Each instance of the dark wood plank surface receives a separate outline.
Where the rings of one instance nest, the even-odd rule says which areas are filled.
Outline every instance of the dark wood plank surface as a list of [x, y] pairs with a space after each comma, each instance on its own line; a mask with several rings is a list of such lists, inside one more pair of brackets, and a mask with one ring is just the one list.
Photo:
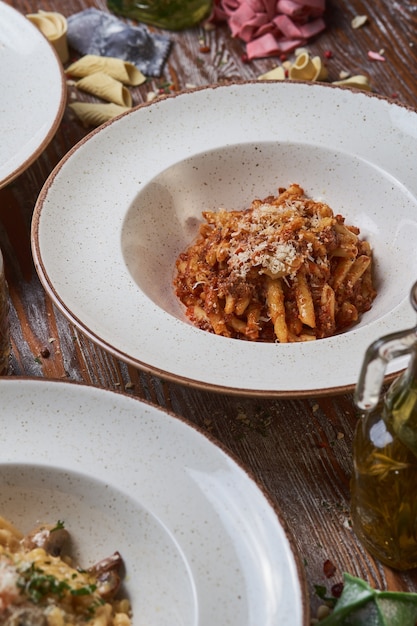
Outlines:
[[[38, 194], [49, 173], [68, 150], [88, 132], [67, 109], [55, 138], [35, 163], [15, 181], [0, 191], [0, 245], [4, 255], [11, 300], [12, 354], [12, 375], [73, 380], [100, 387], [122, 391], [165, 407], [199, 426], [218, 440], [250, 470], [282, 512], [306, 572], [312, 617], [321, 602], [315, 594], [314, 585], [319, 584], [330, 588], [341, 580], [344, 571], [364, 578], [375, 587], [417, 591], [416, 572], [396, 573], [374, 561], [359, 544], [349, 525], [349, 481], [351, 470], [353, 432], [357, 419], [351, 395], [285, 400], [231, 396], [202, 391], [163, 381], [120, 362], [91, 342], [67, 321], [45, 294], [36, 274], [31, 256], [30, 227], [33, 208]], [[307, 46], [311, 52], [326, 59], [330, 80], [338, 80], [341, 71], [368, 76], [374, 92], [412, 107], [417, 106], [417, 8], [414, 0], [345, 0], [327, 0], [326, 30]], [[169, 33], [174, 43], [161, 79], [151, 79], [133, 91], [135, 105], [145, 101], [149, 91], [157, 91], [163, 83], [169, 83], [175, 91], [202, 85], [253, 78], [277, 65], [279, 59], [273, 58], [245, 62], [243, 44], [231, 37], [225, 25], [209, 31], [200, 27], [179, 33]], [[54, 10], [68, 16], [90, 6], [106, 10], [105, 0], [5, 0], [23, 14], [40, 10]], [[369, 18], [365, 26], [357, 30], [351, 28], [352, 17], [364, 14]], [[324, 575], [323, 564], [328, 558], [334, 563], [337, 572], [329, 579]], [[367, 50], [384, 51], [385, 62], [370, 61]]]

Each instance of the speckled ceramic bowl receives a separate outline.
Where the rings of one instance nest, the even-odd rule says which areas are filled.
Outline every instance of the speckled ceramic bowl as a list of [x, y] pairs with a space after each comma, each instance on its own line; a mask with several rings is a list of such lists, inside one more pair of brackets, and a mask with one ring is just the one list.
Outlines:
[[24, 171], [42, 152], [54, 136], [63, 115], [66, 101], [66, 86], [62, 65], [54, 49], [40, 31], [22, 14], [0, 0], [0, 62], [2, 77], [0, 127], [0, 188], [8, 184]]
[[[43, 284], [62, 311], [88, 336], [123, 360], [167, 378], [205, 388], [241, 394], [280, 396], [315, 395], [352, 389], [357, 380], [365, 348], [378, 337], [413, 324], [415, 319], [407, 298], [417, 273], [417, 260], [414, 252], [417, 229], [417, 178], [414, 173], [417, 156], [417, 113], [378, 96], [329, 85], [288, 82], [252, 82], [199, 89], [144, 105], [98, 129], [64, 158], [47, 182], [35, 207], [32, 238], [35, 263]], [[378, 295], [371, 309], [352, 330], [335, 337], [296, 344], [261, 344], [219, 337], [195, 328], [186, 320], [172, 288], [175, 258], [194, 239], [203, 210], [246, 208], [254, 198], [276, 193], [278, 187], [298, 182], [310, 197], [323, 200], [358, 228], [374, 249]], [[394, 367], [401, 369], [403, 363], [396, 361]]]
[[88, 566], [118, 550], [124, 559], [126, 569], [125, 590], [132, 603], [134, 626], [210, 626], [214, 624], [236, 626], [308, 626], [306, 586], [302, 566], [282, 517], [251, 477], [227, 454], [199, 431], [184, 421], [127, 395], [66, 382], [0, 378], [1, 415], [0, 462], [0, 515], [8, 518], [24, 532], [31, 530], [38, 521], [54, 523], [61, 519], [73, 537], [76, 556], [82, 566]]

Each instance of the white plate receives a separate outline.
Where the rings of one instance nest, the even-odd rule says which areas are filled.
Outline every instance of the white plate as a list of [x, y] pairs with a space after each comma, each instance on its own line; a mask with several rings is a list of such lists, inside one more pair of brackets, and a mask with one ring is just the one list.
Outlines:
[[0, 100], [0, 188], [9, 183], [24, 171], [42, 152], [51, 140], [59, 125], [65, 108], [66, 88], [62, 66], [54, 50], [47, 40], [33, 24], [23, 15], [0, 0], [0, 77], [1, 81]]
[[191, 425], [157, 408], [122, 394], [76, 384], [38, 380], [0, 379], [1, 414], [0, 465], [0, 514], [9, 518], [26, 532], [39, 520], [53, 523], [62, 519], [76, 541], [77, 555], [84, 567], [119, 550], [125, 561], [127, 574], [125, 589], [131, 600], [135, 617], [133, 625], [162, 626], [277, 626], [296, 626], [308, 623], [304, 574], [280, 516], [250, 476], [227, 454]]
[[[351, 389], [357, 380], [365, 349], [377, 337], [416, 323], [407, 295], [417, 275], [417, 112], [373, 95], [325, 85], [285, 82], [254, 82], [196, 90], [143, 106], [95, 131], [63, 159], [46, 183], [35, 208], [32, 233], [34, 260], [43, 284], [63, 312], [88, 336], [121, 359], [161, 376], [200, 387], [243, 394], [286, 395], [315, 395]], [[351, 224], [361, 227], [361, 235], [369, 240], [375, 252], [378, 295], [371, 309], [354, 329], [336, 337], [298, 344], [261, 344], [215, 336], [189, 325], [173, 293], [172, 281], [175, 258], [195, 236], [202, 209], [245, 208], [255, 196], [263, 197], [293, 182], [298, 182], [310, 197], [326, 201]], [[400, 369], [403, 365], [396, 361], [392, 367]]]

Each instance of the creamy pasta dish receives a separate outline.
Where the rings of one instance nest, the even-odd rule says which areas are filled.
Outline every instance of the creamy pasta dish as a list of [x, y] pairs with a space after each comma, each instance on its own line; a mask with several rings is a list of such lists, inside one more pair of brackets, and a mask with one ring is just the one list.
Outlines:
[[368, 242], [360, 238], [359, 228], [345, 224], [345, 217], [335, 214], [327, 204], [307, 198], [299, 184], [293, 184], [286, 189], [279, 188], [278, 195], [254, 200], [249, 208], [242, 211], [221, 209], [216, 212], [203, 212], [204, 219], [197, 240], [177, 258], [174, 285], [178, 297], [185, 306], [187, 317], [199, 328], [227, 337], [257, 341], [285, 343], [318, 339], [331, 336], [348, 328], [358, 321], [362, 313], [370, 309], [376, 293], [373, 281], [372, 251]]
[[74, 564], [67, 552], [67, 545], [70, 537], [62, 522], [58, 522], [55, 526], [41, 525], [25, 536], [4, 518], [0, 517], [0, 623], [4, 626], [96, 626], [131, 626], [130, 605], [128, 599], [116, 599], [121, 582], [123, 561], [118, 552], [86, 569], [81, 569]]

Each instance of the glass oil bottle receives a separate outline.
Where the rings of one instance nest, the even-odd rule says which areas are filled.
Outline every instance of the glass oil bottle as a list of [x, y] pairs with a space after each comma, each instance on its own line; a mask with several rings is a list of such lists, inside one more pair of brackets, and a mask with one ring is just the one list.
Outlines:
[[212, 0], [108, 0], [107, 5], [110, 10], [119, 15], [165, 29], [172, 30], [180, 30], [194, 26], [209, 16], [212, 5]]
[[[417, 326], [410, 329], [385, 336], [371, 344], [366, 353], [355, 393], [355, 403], [363, 413], [357, 425], [353, 446], [353, 473], [351, 481], [351, 513], [353, 530], [372, 556], [394, 569], [405, 570], [417, 567]], [[407, 369], [391, 385], [384, 397], [380, 397], [387, 365], [392, 359], [409, 356]], [[417, 282], [411, 290], [411, 304], [417, 313]]]

